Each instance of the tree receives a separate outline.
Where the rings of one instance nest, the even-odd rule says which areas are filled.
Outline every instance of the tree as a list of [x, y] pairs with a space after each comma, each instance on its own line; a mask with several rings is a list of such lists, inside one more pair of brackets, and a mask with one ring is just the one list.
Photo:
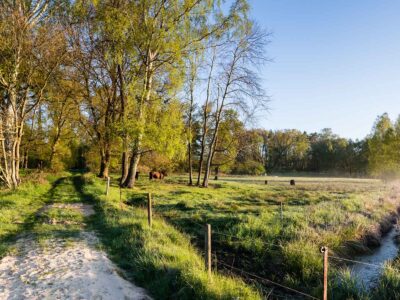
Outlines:
[[186, 117], [187, 123], [186, 127], [187, 145], [188, 166], [189, 176], [189, 185], [193, 185], [193, 151], [192, 147], [193, 143], [193, 124], [194, 114], [196, 109], [195, 96], [195, 90], [199, 80], [199, 71], [200, 65], [203, 60], [200, 53], [196, 53], [191, 54], [187, 59], [186, 84], [185, 91], [186, 89], [187, 99]]
[[395, 128], [387, 113], [385, 113], [377, 118], [368, 141], [368, 147], [369, 149], [368, 154], [369, 170], [373, 175], [388, 178], [399, 174], [400, 160], [399, 148], [400, 142], [400, 137], [397, 133], [397, 122]]
[[79, 132], [77, 124], [79, 120], [76, 116], [79, 116], [79, 108], [76, 106], [74, 101], [79, 93], [79, 86], [75, 85], [73, 81], [66, 80], [67, 76], [63, 76], [58, 82], [50, 87], [48, 95], [46, 99], [48, 114], [48, 121], [51, 123], [49, 128], [48, 139], [50, 146], [50, 151], [48, 165], [51, 170], [57, 169], [54, 164], [54, 159], [57, 153], [57, 150], [61, 141], [73, 139], [75, 135]]
[[234, 174], [258, 175], [266, 173], [267, 150], [266, 137], [268, 133], [264, 130], [256, 129], [251, 129], [249, 130], [244, 130], [239, 138], [239, 148], [238, 152], [233, 169]]
[[0, 130], [2, 159], [0, 166], [0, 179], [8, 188], [16, 188], [20, 182], [19, 170], [20, 166], [20, 149], [26, 117], [31, 111], [35, 109], [45, 96], [47, 87], [53, 73], [60, 65], [66, 54], [66, 46], [61, 26], [53, 16], [56, 5], [63, 5], [62, 1], [39, 0], [35, 1], [15, 0], [17, 1], [2, 1], [0, 5], [0, 85], [1, 105], [0, 110], [1, 118]]
[[117, 131], [117, 123], [120, 118], [123, 105], [121, 98], [120, 78], [121, 66], [117, 49], [123, 47], [111, 28], [112, 24], [118, 25], [118, 18], [112, 23], [111, 18], [115, 13], [113, 6], [109, 6], [109, 10], [104, 10], [109, 2], [76, 1], [74, 8], [74, 13], [69, 21], [72, 25], [69, 36], [69, 40], [73, 49], [75, 80], [80, 86], [82, 103], [78, 103], [82, 110], [81, 123], [91, 137], [93, 142], [98, 148], [100, 159], [99, 177], [108, 177], [113, 146], [118, 136]]
[[264, 49], [266, 42], [266, 33], [244, 18], [238, 23], [241, 25], [226, 33], [224, 37], [226, 39], [222, 46], [217, 48], [219, 62], [217, 75], [213, 84], [215, 89], [213, 105], [214, 106], [213, 119], [213, 125], [210, 142], [203, 182], [204, 187], [208, 186], [211, 165], [220, 129], [223, 113], [228, 108], [234, 108], [238, 110], [247, 117], [252, 116], [255, 108], [265, 109], [267, 100], [263, 90], [260, 85], [259, 78], [253, 70], [256, 66], [265, 62]]
[[216, 46], [212, 46], [214, 47], [210, 47], [210, 51], [211, 57], [209, 65], [209, 69], [207, 79], [206, 92], [205, 101], [202, 107], [202, 122], [201, 129], [202, 127], [200, 142], [200, 150], [198, 168], [198, 172], [197, 181], [196, 185], [199, 186], [201, 181], [201, 177], [203, 168], [204, 159], [206, 152], [206, 140], [208, 136], [210, 124], [209, 124], [211, 109], [211, 86], [213, 78], [213, 74], [214, 70], [216, 57], [217, 53], [216, 50]]
[[244, 130], [244, 125], [239, 119], [237, 112], [233, 110], [226, 110], [223, 114], [220, 126], [220, 130], [214, 150], [214, 153], [212, 153], [212, 163], [211, 167], [215, 167], [215, 174], [217, 180], [218, 178], [219, 172], [222, 168], [222, 171], [228, 171], [233, 165], [240, 149], [241, 138]]
[[[131, 25], [130, 30], [134, 33], [130, 42], [133, 48], [138, 54], [139, 73], [136, 93], [134, 97], [130, 113], [131, 119], [135, 120], [135, 129], [129, 134], [130, 140], [130, 159], [128, 175], [122, 186], [133, 187], [135, 183], [135, 175], [141, 156], [145, 153], [152, 150], [144, 148], [146, 136], [146, 129], [148, 125], [149, 113], [153, 107], [154, 99], [158, 97], [160, 92], [165, 96], [174, 92], [181, 84], [183, 80], [183, 65], [185, 55], [197, 47], [197, 43], [217, 31], [221, 27], [220, 23], [215, 26], [206, 23], [211, 19], [210, 14], [213, 8], [213, 2], [188, 0], [167, 2], [162, 0], [154, 0], [152, 1], [140, 1], [132, 4], [132, 12], [136, 13], [137, 19], [135, 23]], [[194, 36], [193, 32], [198, 32]]]

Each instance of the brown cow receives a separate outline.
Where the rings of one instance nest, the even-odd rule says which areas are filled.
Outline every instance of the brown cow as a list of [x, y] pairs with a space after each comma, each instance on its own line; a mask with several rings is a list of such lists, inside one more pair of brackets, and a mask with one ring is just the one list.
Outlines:
[[163, 179], [164, 177], [163, 173], [154, 171], [150, 171], [152, 172], [149, 172], [149, 180], [156, 179]]

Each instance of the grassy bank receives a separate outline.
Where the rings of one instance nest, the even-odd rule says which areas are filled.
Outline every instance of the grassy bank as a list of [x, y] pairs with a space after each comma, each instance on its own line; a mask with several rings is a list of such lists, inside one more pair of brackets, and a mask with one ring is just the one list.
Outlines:
[[145, 210], [139, 207], [130, 207], [122, 204], [119, 200], [119, 192], [117, 188], [112, 188], [108, 197], [104, 197], [104, 182], [91, 175], [85, 175], [84, 180], [77, 187], [83, 197], [96, 203], [97, 214], [93, 224], [94, 229], [99, 232], [105, 249], [114, 261], [118, 263], [137, 284], [146, 288], [155, 299], [261, 299], [260, 295], [256, 290], [245, 284], [239, 279], [221, 275], [214, 273], [210, 281], [204, 269], [204, 262], [199, 253], [190, 243], [190, 238], [160, 218], [156, 217], [153, 222], [153, 227], [149, 229]]
[[41, 174], [34, 174], [31, 176], [26, 176], [24, 179], [25, 181], [17, 191], [5, 190], [0, 190], [0, 258], [4, 256], [10, 248], [17, 235], [30, 229], [36, 213], [48, 200], [48, 194], [50, 191], [52, 186], [50, 182], [56, 179], [54, 177]]

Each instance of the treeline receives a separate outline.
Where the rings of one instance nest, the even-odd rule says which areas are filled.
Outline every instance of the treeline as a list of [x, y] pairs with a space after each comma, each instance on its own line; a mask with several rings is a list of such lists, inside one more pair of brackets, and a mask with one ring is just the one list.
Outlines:
[[331, 129], [324, 129], [319, 133], [311, 133], [301, 132], [296, 129], [271, 131], [259, 129], [249, 130], [244, 129], [238, 136], [236, 151], [230, 151], [236, 155], [233, 161], [226, 163], [216, 164], [216, 168], [223, 167], [225, 171], [237, 174], [245, 174], [254, 175], [287, 172], [311, 172], [334, 175], [357, 176], [370, 176], [388, 179], [398, 177], [400, 173], [400, 116], [394, 123], [387, 114], [387, 112], [377, 117], [370, 134], [362, 140], [354, 140], [343, 138], [333, 133]]
[[[55, 170], [66, 168], [89, 168], [96, 171], [100, 177], [108, 177], [110, 170], [120, 173], [121, 187], [134, 187], [136, 172], [141, 169], [173, 168], [185, 160], [190, 170], [196, 163], [200, 169], [198, 182], [207, 187], [211, 167], [218, 158], [221, 145], [230, 142], [224, 132], [232, 111], [242, 121], [252, 117], [253, 111], [265, 108], [267, 99], [260, 85], [258, 69], [266, 60], [264, 54], [268, 35], [248, 17], [249, 6], [246, 0], [222, 1], [174, 0], [102, 0], [98, 1], [40, 0], [17, 0], [0, 2], [0, 92], [1, 98], [0, 141], [0, 179], [4, 185], [14, 188], [20, 185], [20, 168], [49, 168]], [[201, 127], [200, 139], [201, 151], [195, 162], [192, 146], [196, 126]]]
[[121, 186], [134, 187], [136, 173], [154, 170], [175, 170], [189, 172], [189, 183], [207, 186], [213, 170], [241, 174], [260, 174], [285, 171], [342, 172], [354, 175], [369, 173], [376, 175], [386, 172], [395, 173], [397, 160], [393, 146], [397, 141], [397, 125], [392, 125], [377, 135], [362, 141], [351, 141], [338, 137], [328, 130], [315, 134], [307, 134], [295, 130], [273, 131], [247, 129], [256, 114], [267, 108], [268, 99], [262, 87], [258, 72], [267, 60], [265, 47], [268, 42], [268, 33], [248, 17], [249, 6], [246, 0], [219, 1], [177, 0], [98, 0], [94, 1], [42, 0], [0, 1], [0, 182], [11, 189], [20, 185], [20, 168], [47, 168], [55, 171], [70, 168], [89, 169], [97, 173], [99, 177], [107, 177], [111, 171], [119, 173]]
[[311, 134], [294, 129], [273, 131], [258, 129], [252, 130], [245, 130], [240, 137], [241, 141], [241, 145], [237, 150], [235, 159], [229, 164], [221, 165], [225, 169], [224, 171], [240, 174], [256, 175], [289, 172], [312, 172], [324, 174], [354, 176], [360, 176], [367, 175], [368, 167], [368, 144], [366, 140], [358, 141], [349, 140], [332, 133], [331, 129], [325, 129], [318, 133], [311, 133]]

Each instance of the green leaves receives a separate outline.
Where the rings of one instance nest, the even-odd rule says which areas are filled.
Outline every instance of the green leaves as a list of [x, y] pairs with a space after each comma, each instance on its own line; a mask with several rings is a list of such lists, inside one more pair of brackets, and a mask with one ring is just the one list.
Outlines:
[[372, 175], [378, 176], [386, 178], [399, 175], [400, 163], [400, 153], [398, 150], [400, 145], [399, 123], [393, 124], [387, 113], [385, 113], [377, 118], [371, 134], [368, 140], [368, 149], [369, 147], [368, 155], [369, 169]]

